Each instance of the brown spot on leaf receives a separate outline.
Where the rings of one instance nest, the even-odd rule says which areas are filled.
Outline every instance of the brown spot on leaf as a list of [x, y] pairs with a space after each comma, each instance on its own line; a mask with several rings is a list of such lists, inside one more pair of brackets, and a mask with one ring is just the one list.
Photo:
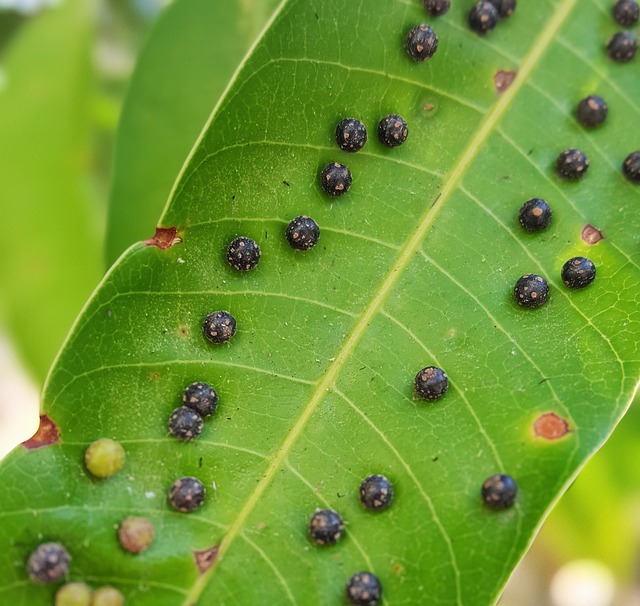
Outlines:
[[429, 102], [425, 102], [423, 109], [428, 112], [432, 111], [434, 109], [434, 105], [433, 104]]
[[153, 237], [146, 240], [143, 242], [148, 246], [154, 246], [162, 250], [166, 250], [170, 248], [174, 245], [182, 242], [182, 238], [177, 235], [178, 231], [176, 227], [162, 228], [158, 227]]
[[597, 244], [600, 240], [604, 239], [603, 233], [592, 225], [588, 224], [582, 229], [581, 236], [582, 240], [590, 246]]
[[507, 90], [512, 83], [515, 79], [517, 72], [513, 71], [504, 70], [500, 70], [494, 74], [494, 82], [496, 91], [500, 94]]
[[150, 378], [153, 381], [155, 381], [159, 380], [160, 376], [160, 374], [159, 373], [154, 371], [154, 372], [151, 373]]
[[534, 423], [534, 431], [535, 435], [551, 441], [559, 439], [563, 437], [570, 432], [569, 425], [567, 421], [555, 413], [551, 412], [549, 413], [545, 413], [539, 416]]
[[60, 440], [60, 432], [58, 427], [48, 415], [41, 415], [38, 429], [32, 437], [22, 443], [22, 446], [29, 450], [33, 450], [52, 445], [58, 443]]
[[217, 558], [219, 550], [219, 545], [214, 545], [216, 546], [200, 551], [194, 550], [194, 554], [196, 565], [201, 575], [204, 573], [213, 566]]

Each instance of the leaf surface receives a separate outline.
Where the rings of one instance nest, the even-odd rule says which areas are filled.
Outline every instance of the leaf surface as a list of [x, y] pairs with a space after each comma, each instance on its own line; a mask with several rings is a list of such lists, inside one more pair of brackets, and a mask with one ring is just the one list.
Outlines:
[[[425, 19], [419, 2], [286, 1], [210, 120], [177, 182], [160, 225], [176, 229], [183, 242], [165, 250], [136, 244], [108, 275], [79, 320], [51, 374], [44, 397], [46, 411], [61, 427], [61, 443], [35, 451], [17, 450], [4, 464], [2, 593], [13, 602], [48, 603], [53, 589], [28, 583], [23, 567], [29, 552], [42, 539], [63, 541], [73, 554], [72, 578], [117, 585], [134, 604], [338, 604], [350, 574], [369, 569], [381, 578], [386, 604], [491, 604], [558, 495], [610, 433], [632, 399], [638, 381], [638, 203], [640, 192], [620, 175], [621, 160], [639, 145], [630, 126], [639, 118], [636, 65], [614, 65], [604, 57], [603, 42], [614, 28], [606, 6], [593, 1], [526, 2], [488, 38], [468, 32], [462, 2], [433, 24], [441, 41], [437, 55], [426, 64], [412, 64], [402, 51], [404, 32]], [[167, 435], [166, 422], [187, 384], [207, 380], [220, 392], [220, 408], [199, 439], [183, 444]], [[108, 481], [93, 482], [83, 469], [82, 454], [89, 442], [103, 436], [118, 439], [128, 451], [125, 471]], [[126, 515], [146, 515], [156, 526], [157, 540], [147, 553], [134, 558], [119, 549], [114, 528]], [[308, 519], [317, 507], [334, 507], [348, 523], [344, 540], [330, 548], [313, 547], [306, 534]], [[165, 495], [176, 477], [197, 475], [209, 490], [204, 508], [188, 516], [171, 511]], [[521, 489], [515, 507], [495, 513], [482, 506], [479, 488], [487, 476], [503, 472], [513, 476]], [[393, 481], [397, 495], [390, 510], [376, 514], [363, 510], [357, 498], [359, 482], [370, 473], [383, 473]], [[533, 311], [517, 307], [511, 296], [516, 278], [531, 271], [547, 277], [551, 288], [550, 303]], [[450, 391], [437, 403], [425, 404], [413, 396], [412, 381], [418, 369], [437, 364], [450, 376]], [[257, 270], [240, 275], [225, 264], [225, 247], [237, 234], [257, 239], [264, 253]], [[311, 215], [322, 227], [320, 243], [305, 255], [289, 249], [283, 234], [288, 221], [299, 214]], [[338, 151], [333, 140], [334, 125], [344, 116], [359, 116], [369, 128], [370, 143], [355, 156]], [[596, 89], [610, 103], [610, 118], [600, 130], [586, 132], [572, 117], [577, 100]], [[551, 228], [536, 235], [523, 232], [515, 218], [522, 202], [534, 196], [547, 199], [555, 211]], [[342, 198], [328, 200], [318, 185], [319, 170], [331, 160], [347, 163], [355, 176], [352, 189]], [[202, 339], [201, 320], [214, 310], [230, 310], [238, 321], [238, 333], [228, 345], [214, 346]], [[559, 279], [562, 264], [577, 253], [593, 259], [598, 279], [584, 291], [568, 291]], [[592, 159], [588, 174], [582, 182], [560, 181], [552, 167], [559, 151], [578, 146]], [[377, 120], [392, 111], [405, 117], [411, 128], [407, 143], [392, 151], [376, 140]], [[570, 431], [555, 441], [534, 435], [534, 421], [548, 412], [567, 423]], [[500, 70], [518, 71], [510, 87], [498, 94], [493, 77]], [[587, 223], [600, 229], [605, 239], [589, 246], [580, 236]], [[201, 573], [194, 554], [211, 549], [212, 566]]]
[[209, 115], [213, 105], [223, 92], [236, 68], [277, 4], [276, 0], [227, 0], [223, 2], [207, 0], [176, 0], [163, 12], [139, 58], [122, 112], [117, 134], [113, 183], [110, 196], [106, 248], [107, 259], [110, 265], [134, 242], [151, 236], [158, 217], [167, 200], [176, 176]]

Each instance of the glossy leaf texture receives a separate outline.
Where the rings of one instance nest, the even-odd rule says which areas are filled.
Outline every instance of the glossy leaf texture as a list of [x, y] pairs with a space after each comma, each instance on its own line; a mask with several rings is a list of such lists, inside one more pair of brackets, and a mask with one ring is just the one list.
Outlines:
[[[215, 112], [185, 165], [160, 224], [183, 239], [166, 250], [136, 244], [113, 268], [81, 316], [51, 374], [44, 396], [44, 410], [61, 428], [61, 442], [43, 449], [15, 451], [2, 466], [2, 597], [14, 603], [47, 604], [54, 589], [29, 583], [23, 566], [30, 551], [42, 540], [64, 541], [73, 557], [70, 578], [118, 586], [134, 604], [343, 604], [345, 583], [354, 572], [368, 569], [382, 580], [385, 604], [492, 604], [553, 503], [626, 411], [638, 383], [638, 189], [621, 177], [622, 159], [640, 145], [632, 128], [639, 118], [637, 66], [612, 64], [602, 48], [615, 27], [603, 2], [568, 0], [523, 4], [487, 38], [469, 32], [462, 1], [433, 24], [441, 44], [427, 64], [413, 64], [402, 50], [406, 30], [426, 19], [419, 1], [292, 0], [285, 2]], [[167, 419], [192, 381], [209, 381], [220, 393], [220, 407], [198, 440], [182, 444], [167, 434]], [[87, 476], [82, 463], [84, 448], [97, 437], [116, 438], [127, 448], [127, 464], [119, 475], [98, 483]], [[115, 529], [126, 515], [146, 515], [156, 526], [156, 541], [137, 558], [119, 549]], [[307, 537], [307, 522], [317, 507], [335, 508], [347, 522], [344, 540], [334, 546], [318, 548]], [[200, 478], [208, 489], [205, 506], [190, 515], [172, 512], [165, 496], [175, 478], [190, 475]], [[512, 474], [521, 489], [514, 508], [492, 512], [482, 505], [479, 487], [494, 473]], [[386, 475], [395, 485], [395, 501], [387, 511], [372, 513], [363, 509], [357, 497], [360, 481], [372, 472]], [[451, 382], [447, 395], [433, 404], [416, 400], [411, 383], [417, 371], [428, 364], [444, 368]], [[513, 285], [521, 275], [534, 272], [549, 279], [551, 298], [543, 308], [523, 309], [512, 300]], [[256, 239], [263, 251], [258, 269], [240, 274], [225, 264], [225, 247], [238, 234]], [[336, 123], [346, 115], [361, 118], [370, 130], [367, 146], [358, 154], [341, 153], [332, 138]], [[518, 207], [530, 197], [544, 197], [554, 209], [553, 223], [544, 233], [526, 234], [517, 223]], [[321, 225], [320, 244], [305, 254], [290, 249], [283, 235], [288, 221], [303, 213]], [[575, 255], [589, 256], [597, 265], [597, 281], [582, 291], [569, 291], [559, 278], [562, 264]], [[600, 129], [587, 132], [575, 122], [574, 108], [580, 98], [595, 91], [608, 101], [611, 115]], [[215, 310], [229, 310], [238, 321], [237, 335], [227, 345], [213, 346], [202, 337], [202, 318]], [[328, 199], [319, 187], [319, 170], [332, 160], [348, 164], [355, 180], [342, 198]], [[554, 173], [555, 156], [569, 146], [584, 150], [592, 163], [583, 181], [565, 182]], [[376, 140], [376, 122], [388, 113], [402, 114], [411, 128], [407, 143], [389, 151]], [[533, 432], [536, 419], [551, 412], [567, 431], [551, 440]], [[494, 77], [499, 70], [518, 72], [508, 89], [496, 92]], [[588, 223], [605, 237], [588, 245], [580, 236]], [[209, 550], [208, 566], [197, 567], [195, 554]]]
[[216, 101], [224, 91], [235, 70], [277, 5], [276, 0], [227, 0], [223, 2], [207, 0], [175, 0], [160, 16], [139, 58], [123, 108], [117, 135], [113, 182], [110, 196], [106, 246], [107, 261], [111, 264], [134, 242], [153, 235], [153, 228], [169, 196], [174, 180]]

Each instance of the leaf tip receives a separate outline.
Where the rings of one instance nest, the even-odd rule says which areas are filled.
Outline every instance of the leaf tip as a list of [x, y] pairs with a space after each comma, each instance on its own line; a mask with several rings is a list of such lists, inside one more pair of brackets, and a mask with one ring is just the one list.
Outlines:
[[40, 415], [40, 421], [39, 426], [35, 434], [30, 438], [22, 443], [23, 447], [28, 450], [34, 450], [55, 444], [60, 441], [60, 432], [56, 423], [47, 415], [45, 414]]

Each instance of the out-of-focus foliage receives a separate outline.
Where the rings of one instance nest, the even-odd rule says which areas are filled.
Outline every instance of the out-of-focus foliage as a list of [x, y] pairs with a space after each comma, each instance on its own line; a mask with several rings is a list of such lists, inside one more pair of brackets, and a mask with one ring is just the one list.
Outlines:
[[4, 222], [2, 261], [0, 265], [0, 307], [3, 320], [28, 366], [38, 380], [42, 381], [75, 317], [102, 274], [101, 244], [103, 220], [92, 201], [91, 185], [88, 175], [92, 160], [89, 99], [93, 96], [94, 82], [91, 64], [95, 11], [95, 2], [87, 0], [67, 0], [61, 7], [44, 12], [20, 28], [7, 48], [2, 63], [3, 81], [0, 92], [0, 197]]

